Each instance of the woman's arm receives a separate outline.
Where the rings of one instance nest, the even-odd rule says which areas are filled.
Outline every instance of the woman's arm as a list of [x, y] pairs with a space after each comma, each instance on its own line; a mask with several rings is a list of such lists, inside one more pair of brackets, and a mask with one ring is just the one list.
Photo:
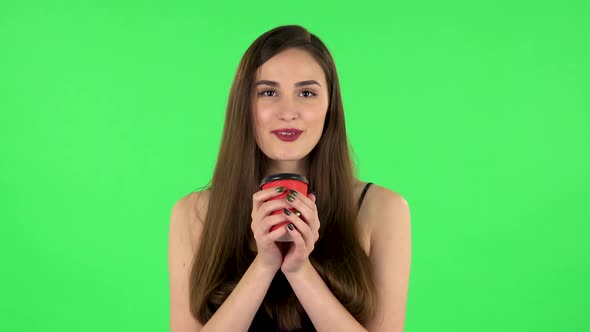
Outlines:
[[[191, 315], [189, 299], [189, 278], [193, 255], [193, 241], [191, 235], [193, 231], [200, 234], [202, 226], [200, 222], [193, 222], [190, 211], [193, 205], [191, 194], [180, 199], [174, 206], [171, 213], [170, 222], [168, 244], [168, 267], [170, 290], [170, 332], [177, 332], [200, 331], [203, 325]], [[202, 193], [194, 193], [198, 197]], [[194, 226], [190, 227], [192, 223]]]
[[202, 332], [211, 331], [219, 332], [228, 331], [248, 331], [255, 315], [261, 304], [277, 270], [271, 270], [265, 267], [255, 258], [253, 262], [240, 280], [237, 285], [220, 307], [210, 319], [203, 327]]
[[[317, 271], [308, 259], [297, 272], [284, 273], [299, 300], [318, 332], [339, 331], [403, 332], [404, 326], [406, 305], [411, 259], [411, 235], [409, 206], [403, 197], [396, 193], [384, 188], [370, 209], [370, 219], [375, 220], [376, 231], [372, 232], [370, 260], [375, 272], [375, 278], [379, 299], [376, 313], [372, 320], [367, 323], [366, 329], [350, 314], [329, 289]], [[292, 233], [296, 240], [300, 240], [298, 233]]]
[[[173, 207], [169, 235], [169, 251], [168, 255], [169, 265], [170, 293], [170, 332], [243, 331], [247, 331], [278, 269], [273, 270], [265, 267], [255, 259], [229, 296], [204, 326], [191, 315], [189, 304], [189, 278], [192, 260], [196, 255], [202, 229], [202, 220], [191, 220], [191, 211], [193, 211], [194, 201], [188, 195], [182, 199]], [[202, 192], [191, 194], [197, 196], [196, 201], [201, 201], [199, 196]]]
[[304, 308], [315, 327], [317, 331], [321, 332], [334, 331], [367, 331], [347, 310], [339, 301], [327, 286], [315, 268], [307, 261], [299, 272], [292, 274], [286, 273], [285, 275], [300, 302]]
[[411, 266], [411, 221], [409, 205], [405, 199], [399, 194], [383, 189], [383, 193], [379, 196], [376, 216], [376, 224], [378, 231], [372, 231], [370, 260], [374, 270], [375, 283], [378, 291], [379, 301], [374, 318], [367, 325], [367, 329], [372, 332], [403, 332], [404, 328]]

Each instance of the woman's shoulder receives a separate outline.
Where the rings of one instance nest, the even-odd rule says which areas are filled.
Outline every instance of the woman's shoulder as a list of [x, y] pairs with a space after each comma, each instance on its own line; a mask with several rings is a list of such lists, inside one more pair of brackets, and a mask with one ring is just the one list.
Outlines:
[[357, 179], [354, 186], [355, 196], [358, 200], [362, 194], [362, 191], [367, 187], [364, 198], [361, 207], [361, 211], [365, 207], [365, 203], [368, 211], [370, 207], [374, 208], [376, 205], [385, 204], [391, 202], [391, 200], [402, 199], [404, 198], [398, 193], [384, 186], [371, 182], [371, 184], [368, 188], [367, 186], [368, 182], [365, 182]]
[[206, 218], [209, 199], [210, 191], [209, 189], [205, 190], [192, 192], [184, 196], [178, 201], [177, 205], [181, 207], [190, 232], [193, 243], [196, 243], [201, 232]]
[[[371, 184], [367, 189], [360, 208], [357, 219], [361, 224], [365, 241], [369, 254], [371, 249], [374, 230], [379, 229], [380, 223], [386, 222], [388, 218], [383, 218], [383, 212], [390, 208], [400, 201], [406, 202], [400, 194], [386, 187], [372, 182]], [[354, 195], [357, 200], [360, 200], [360, 197], [368, 182], [357, 180], [354, 189], [355, 193]]]
[[206, 190], [198, 191], [190, 193], [188, 196], [191, 205], [194, 212], [194, 218], [193, 222], [197, 222], [204, 223], [207, 212], [208, 205], [210, 193], [210, 189]]

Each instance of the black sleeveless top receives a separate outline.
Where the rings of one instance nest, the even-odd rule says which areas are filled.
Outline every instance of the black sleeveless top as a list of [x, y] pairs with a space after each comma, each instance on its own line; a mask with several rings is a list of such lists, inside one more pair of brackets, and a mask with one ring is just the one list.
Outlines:
[[[251, 332], [287, 332], [279, 329], [275, 321], [267, 314], [262, 305], [261, 305], [252, 321], [251, 325], [248, 331]], [[302, 329], [292, 330], [290, 331], [297, 332], [315, 332], [316, 330], [308, 316], [309, 315], [302, 315]], [[365, 186], [360, 197], [358, 204], [359, 211], [365, 196], [368, 189], [372, 183], [368, 182]]]

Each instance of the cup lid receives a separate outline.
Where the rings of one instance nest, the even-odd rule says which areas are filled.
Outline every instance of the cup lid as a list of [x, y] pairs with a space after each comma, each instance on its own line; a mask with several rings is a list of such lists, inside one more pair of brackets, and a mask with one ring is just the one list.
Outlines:
[[260, 186], [261, 187], [265, 184], [272, 181], [282, 180], [293, 179], [291, 180], [296, 180], [309, 184], [309, 183], [305, 176], [299, 174], [293, 173], [279, 173], [268, 176], [261, 181]]

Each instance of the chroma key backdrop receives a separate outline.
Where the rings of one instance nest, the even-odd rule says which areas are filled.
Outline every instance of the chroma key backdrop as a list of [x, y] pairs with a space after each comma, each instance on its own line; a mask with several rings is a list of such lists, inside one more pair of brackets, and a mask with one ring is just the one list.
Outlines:
[[325, 42], [335, 60], [341, 84], [348, 136], [360, 179], [391, 189], [404, 197], [410, 206], [412, 226], [412, 260], [405, 325], [405, 332], [590, 331], [590, 225], [590, 69], [590, 6], [587, 1], [364, 1], [360, 2], [332, 1], [33, 1], [3, 1], [0, 5], [0, 238], [0, 331], [169, 331], [170, 311], [167, 251], [171, 209], [179, 199], [209, 183], [219, 149], [229, 91], [239, 61], [249, 45], [264, 32], [281, 25], [300, 24]]

